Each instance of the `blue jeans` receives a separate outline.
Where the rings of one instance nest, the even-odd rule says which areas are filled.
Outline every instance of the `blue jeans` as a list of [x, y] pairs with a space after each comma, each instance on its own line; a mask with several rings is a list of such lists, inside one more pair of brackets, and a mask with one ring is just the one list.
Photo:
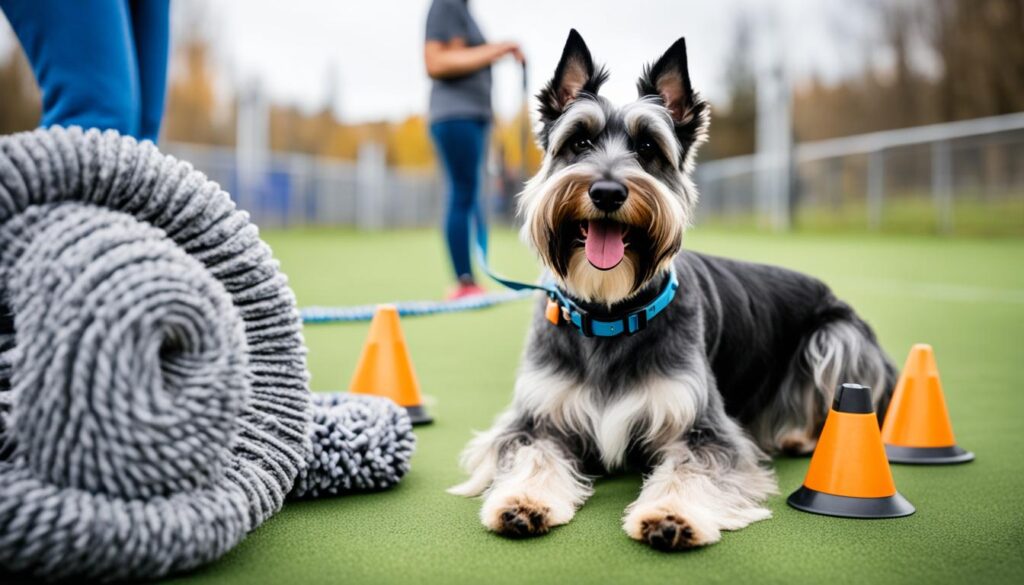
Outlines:
[[28, 58], [43, 95], [42, 126], [58, 125], [117, 130], [121, 133], [155, 141], [159, 133], [165, 100], [169, 39], [169, 0], [0, 0], [0, 8], [10, 22]]
[[486, 152], [489, 121], [477, 119], [453, 119], [434, 122], [430, 129], [445, 169], [449, 188], [445, 229], [448, 248], [456, 278], [465, 281], [473, 279], [470, 249], [470, 236], [471, 226], [475, 228], [477, 239], [486, 247], [487, 230], [485, 214], [481, 200], [482, 167]]

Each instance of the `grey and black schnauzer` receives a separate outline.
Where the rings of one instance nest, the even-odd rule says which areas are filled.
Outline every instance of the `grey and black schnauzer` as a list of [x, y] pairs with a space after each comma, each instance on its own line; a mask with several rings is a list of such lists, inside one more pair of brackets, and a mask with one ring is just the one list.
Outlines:
[[698, 147], [706, 140], [710, 107], [691, 86], [684, 39], [678, 41], [639, 77], [639, 99], [619, 108], [598, 94], [607, 72], [595, 66], [582, 37], [572, 30], [552, 80], [540, 93], [540, 142], [545, 152], [542, 168], [519, 195], [524, 239], [532, 245], [564, 294], [595, 319], [614, 320], [652, 302], [675, 274], [680, 287], [667, 307], [635, 333], [613, 337], [586, 336], [570, 324], [553, 325], [542, 302], [533, 323], [510, 408], [469, 444], [461, 459], [470, 479], [449, 491], [462, 496], [484, 495], [480, 517], [486, 528], [511, 537], [539, 535], [568, 522], [591, 494], [594, 475], [634, 466], [647, 472], [638, 498], [624, 511], [623, 528], [631, 538], [671, 551], [718, 542], [723, 530], [736, 530], [771, 516], [763, 502], [778, 489], [766, 455], [782, 452], [802, 454], [813, 451], [838, 382], [851, 380], [872, 387], [877, 412], [884, 412], [897, 373], [869, 326], [819, 280], [787, 270], [681, 251], [684, 231], [692, 217], [698, 194], [691, 179]]

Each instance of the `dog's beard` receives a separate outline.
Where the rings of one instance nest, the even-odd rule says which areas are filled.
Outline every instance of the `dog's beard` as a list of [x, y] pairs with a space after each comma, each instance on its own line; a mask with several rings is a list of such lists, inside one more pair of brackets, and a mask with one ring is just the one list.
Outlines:
[[[520, 213], [524, 216], [523, 237], [533, 247], [561, 285], [573, 296], [584, 301], [612, 306], [633, 296], [655, 276], [666, 270], [681, 247], [683, 233], [689, 218], [688, 198], [678, 197], [661, 181], [633, 165], [620, 170], [619, 175], [628, 190], [627, 200], [620, 209], [609, 215], [593, 207], [588, 193], [590, 185], [602, 176], [584, 164], [573, 164], [549, 176], [546, 167], [528, 183], [520, 199]], [[611, 268], [598, 268], [587, 258], [584, 233], [590, 221], [614, 222], [613, 229], [623, 229], [625, 249], [620, 261]]]

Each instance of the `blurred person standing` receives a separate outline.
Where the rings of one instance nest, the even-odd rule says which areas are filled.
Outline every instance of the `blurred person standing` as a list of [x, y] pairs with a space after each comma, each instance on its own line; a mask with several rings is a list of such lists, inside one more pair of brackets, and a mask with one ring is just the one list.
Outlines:
[[169, 0], [0, 0], [0, 8], [12, 26], [28, 59], [42, 94], [43, 108], [41, 126], [80, 126], [84, 128], [112, 129], [141, 140], [157, 141], [164, 109], [169, 47]]
[[[9, 21], [27, 57], [42, 94], [42, 127], [55, 126], [112, 129], [141, 140], [157, 141], [164, 109], [169, 46], [169, 0], [0, 0], [0, 10]], [[14, 316], [0, 298], [0, 351], [4, 350], [5, 338], [15, 332]]]
[[470, 12], [467, 0], [433, 0], [427, 16], [424, 54], [427, 73], [432, 79], [429, 110], [430, 130], [448, 180], [448, 194], [445, 227], [447, 244], [457, 283], [449, 298], [460, 298], [485, 292], [476, 282], [472, 270], [470, 247], [471, 228], [476, 230], [477, 238], [486, 242], [487, 228], [481, 194], [483, 162], [485, 158], [492, 115], [491, 94], [492, 81], [490, 65], [510, 54], [520, 62], [525, 61], [519, 45], [513, 42], [487, 43]]

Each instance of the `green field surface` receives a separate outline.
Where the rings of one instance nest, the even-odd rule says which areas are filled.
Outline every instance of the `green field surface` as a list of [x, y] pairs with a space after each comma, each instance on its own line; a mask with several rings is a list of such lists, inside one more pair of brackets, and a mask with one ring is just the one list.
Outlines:
[[[1024, 197], [1019, 194], [989, 199], [964, 193], [958, 193], [950, 209], [949, 235], [999, 237], [1024, 237]], [[878, 230], [887, 234], [905, 234], [934, 235], [940, 233], [939, 216], [931, 194], [907, 193], [890, 194], [884, 201], [880, 210], [880, 223]], [[867, 230], [868, 210], [865, 202], [853, 200], [832, 211], [822, 206], [802, 208], [794, 220], [798, 230], [813, 232], [863, 232]]]
[[[948, 225], [941, 226], [935, 202], [931, 194], [913, 191], [887, 194], [879, 211], [879, 225], [873, 230], [886, 235], [940, 235], [951, 236], [1017, 238], [1024, 236], [1024, 194], [1016, 192], [997, 197], [988, 197], [968, 192], [957, 192], [954, 196]], [[868, 208], [863, 196], [847, 198], [834, 207], [823, 204], [804, 204], [799, 206], [792, 220], [794, 229], [799, 232], [822, 235], [848, 234], [863, 234], [870, 231]], [[706, 216], [701, 219], [702, 223], [720, 228], [748, 230], [765, 224], [767, 220], [749, 211]]]
[[[412, 470], [395, 490], [289, 504], [220, 561], [172, 581], [179, 583], [440, 583], [830, 583], [1024, 583], [1024, 240], [943, 239], [927, 237], [843, 235], [776, 235], [697, 229], [686, 236], [689, 249], [793, 267], [824, 279], [874, 326], [886, 350], [900, 365], [914, 342], [929, 342], [935, 349], [958, 442], [978, 455], [975, 463], [944, 467], [893, 466], [897, 487], [918, 509], [912, 517], [892, 520], [848, 520], [801, 513], [786, 506], [784, 497], [801, 484], [809, 459], [787, 458], [775, 460], [781, 493], [767, 502], [775, 517], [726, 536], [716, 545], [686, 553], [664, 554], [628, 539], [619, 525], [622, 512], [639, 491], [640, 476], [626, 473], [598, 480], [595, 494], [572, 522], [539, 539], [512, 541], [487, 533], [478, 520], [479, 501], [447, 495], [444, 490], [462, 479], [456, 457], [475, 429], [485, 429], [510, 399], [516, 367], [526, 333], [531, 303], [519, 302], [477, 312], [407, 319], [402, 322], [434, 425], [420, 429]], [[448, 283], [448, 266], [437, 231], [362, 233], [326, 230], [265, 232], [302, 305], [342, 305], [441, 297]], [[314, 391], [346, 389], [367, 330], [366, 323], [310, 326], [305, 329]], [[531, 280], [538, 273], [535, 261], [509, 230], [494, 234], [493, 263], [509, 275]]]

